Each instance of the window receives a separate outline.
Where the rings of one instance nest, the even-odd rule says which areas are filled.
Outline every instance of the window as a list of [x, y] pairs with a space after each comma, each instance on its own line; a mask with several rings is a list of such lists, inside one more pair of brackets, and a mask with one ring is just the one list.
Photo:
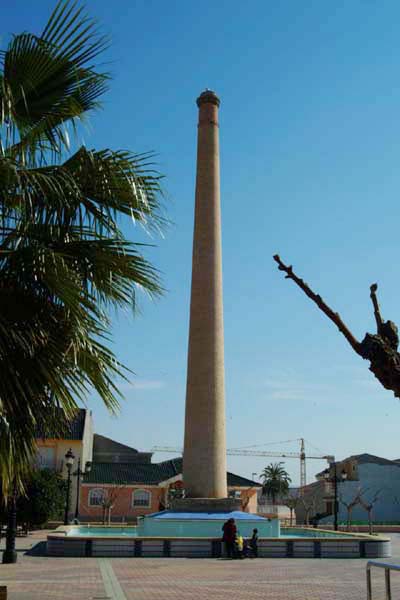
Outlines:
[[136, 490], [133, 492], [132, 499], [132, 503], [133, 507], [149, 507], [151, 502], [151, 493], [145, 490]]
[[55, 447], [47, 447], [43, 446], [38, 449], [37, 458], [37, 463], [39, 468], [44, 469], [46, 468], [51, 469], [55, 469], [56, 459]]
[[233, 498], [240, 499], [241, 497], [241, 491], [239, 490], [229, 490], [228, 493], [228, 497]]
[[106, 496], [105, 490], [101, 489], [91, 489], [89, 493], [89, 506], [101, 506]]

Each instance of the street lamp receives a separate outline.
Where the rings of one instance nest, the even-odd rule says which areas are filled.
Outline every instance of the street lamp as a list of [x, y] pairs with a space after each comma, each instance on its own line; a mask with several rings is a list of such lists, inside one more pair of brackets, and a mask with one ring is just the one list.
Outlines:
[[68, 519], [69, 509], [70, 497], [71, 475], [71, 471], [74, 461], [75, 457], [73, 453], [71, 447], [65, 455], [65, 463], [68, 471], [67, 486], [66, 500], [64, 520], [64, 525], [68, 525]]
[[86, 466], [85, 470], [81, 470], [80, 466], [81, 464], [81, 460], [79, 456], [78, 462], [78, 466], [76, 471], [73, 475], [77, 477], [77, 489], [76, 502], [75, 515], [75, 519], [79, 519], [79, 500], [80, 486], [80, 482], [81, 476], [91, 471], [91, 464], [86, 462]]
[[[337, 463], [335, 462], [330, 465], [330, 466], [326, 471], [324, 475], [326, 480], [333, 482], [334, 488], [334, 530], [337, 531], [338, 529], [338, 482], [347, 480], [347, 472], [343, 469], [341, 473], [340, 477], [338, 477], [337, 470]], [[330, 469], [333, 465], [334, 472], [333, 477], [331, 476]]]

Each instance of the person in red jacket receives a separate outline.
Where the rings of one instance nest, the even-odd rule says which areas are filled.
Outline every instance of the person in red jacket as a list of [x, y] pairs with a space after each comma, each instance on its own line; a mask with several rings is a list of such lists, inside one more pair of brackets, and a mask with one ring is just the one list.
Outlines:
[[226, 552], [228, 558], [234, 558], [235, 546], [235, 542], [237, 530], [234, 518], [230, 518], [229, 520], [225, 522], [222, 528], [223, 532], [223, 536], [222, 540], [223, 540], [225, 544]]

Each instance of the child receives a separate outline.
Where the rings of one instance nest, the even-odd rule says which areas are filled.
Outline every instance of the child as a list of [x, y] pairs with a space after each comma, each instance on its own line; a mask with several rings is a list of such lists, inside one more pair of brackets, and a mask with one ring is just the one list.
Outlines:
[[258, 529], [253, 529], [253, 533], [252, 537], [250, 541], [250, 546], [252, 553], [253, 557], [257, 558], [258, 556]]
[[236, 557], [239, 558], [244, 558], [244, 554], [243, 552], [244, 546], [244, 542], [243, 538], [238, 531], [235, 542], [236, 549], [235, 547], [236, 553]]

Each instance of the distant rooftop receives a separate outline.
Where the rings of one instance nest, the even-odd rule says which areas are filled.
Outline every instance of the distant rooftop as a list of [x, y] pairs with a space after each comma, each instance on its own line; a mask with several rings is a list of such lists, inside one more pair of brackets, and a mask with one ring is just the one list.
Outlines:
[[132, 453], [138, 453], [137, 449], [115, 441], [105, 436], [98, 434], [94, 434], [93, 447], [94, 452], [98, 451], [103, 452], [116, 452], [116, 451]]
[[[135, 463], [115, 463], [93, 462], [91, 470], [84, 478], [84, 483], [105, 484], [114, 484], [116, 485], [129, 484], [157, 485], [163, 481], [174, 478], [182, 473], [182, 458], [176, 458], [158, 463], [147, 463], [143, 464]], [[233, 487], [261, 487], [260, 484], [248, 479], [229, 472], [227, 474], [227, 485]]]
[[93, 439], [93, 462], [104, 463], [151, 463], [152, 452], [140, 452], [137, 449], [121, 443], [102, 435], [94, 434]]
[[392, 460], [380, 457], [367, 453], [363, 453], [358, 455], [353, 455], [339, 462], [343, 462], [353, 460], [360, 464], [371, 463], [383, 465], [387, 465], [400, 466], [396, 460]]
[[67, 420], [64, 411], [60, 408], [55, 411], [53, 422], [53, 426], [49, 425], [45, 427], [41, 425], [37, 426], [35, 434], [36, 439], [54, 439], [77, 440], [82, 440], [83, 436], [86, 417], [88, 411], [85, 409], [78, 409], [75, 416], [72, 420]]
[[[358, 455], [352, 455], [341, 460], [336, 461], [336, 464], [341, 464], [347, 462], [355, 462], [358, 464], [368, 464], [389, 465], [393, 466], [400, 467], [400, 459], [391, 460], [381, 457], [367, 453], [362, 453]], [[320, 472], [316, 474], [316, 477], [322, 476], [329, 469], [325, 469]]]

